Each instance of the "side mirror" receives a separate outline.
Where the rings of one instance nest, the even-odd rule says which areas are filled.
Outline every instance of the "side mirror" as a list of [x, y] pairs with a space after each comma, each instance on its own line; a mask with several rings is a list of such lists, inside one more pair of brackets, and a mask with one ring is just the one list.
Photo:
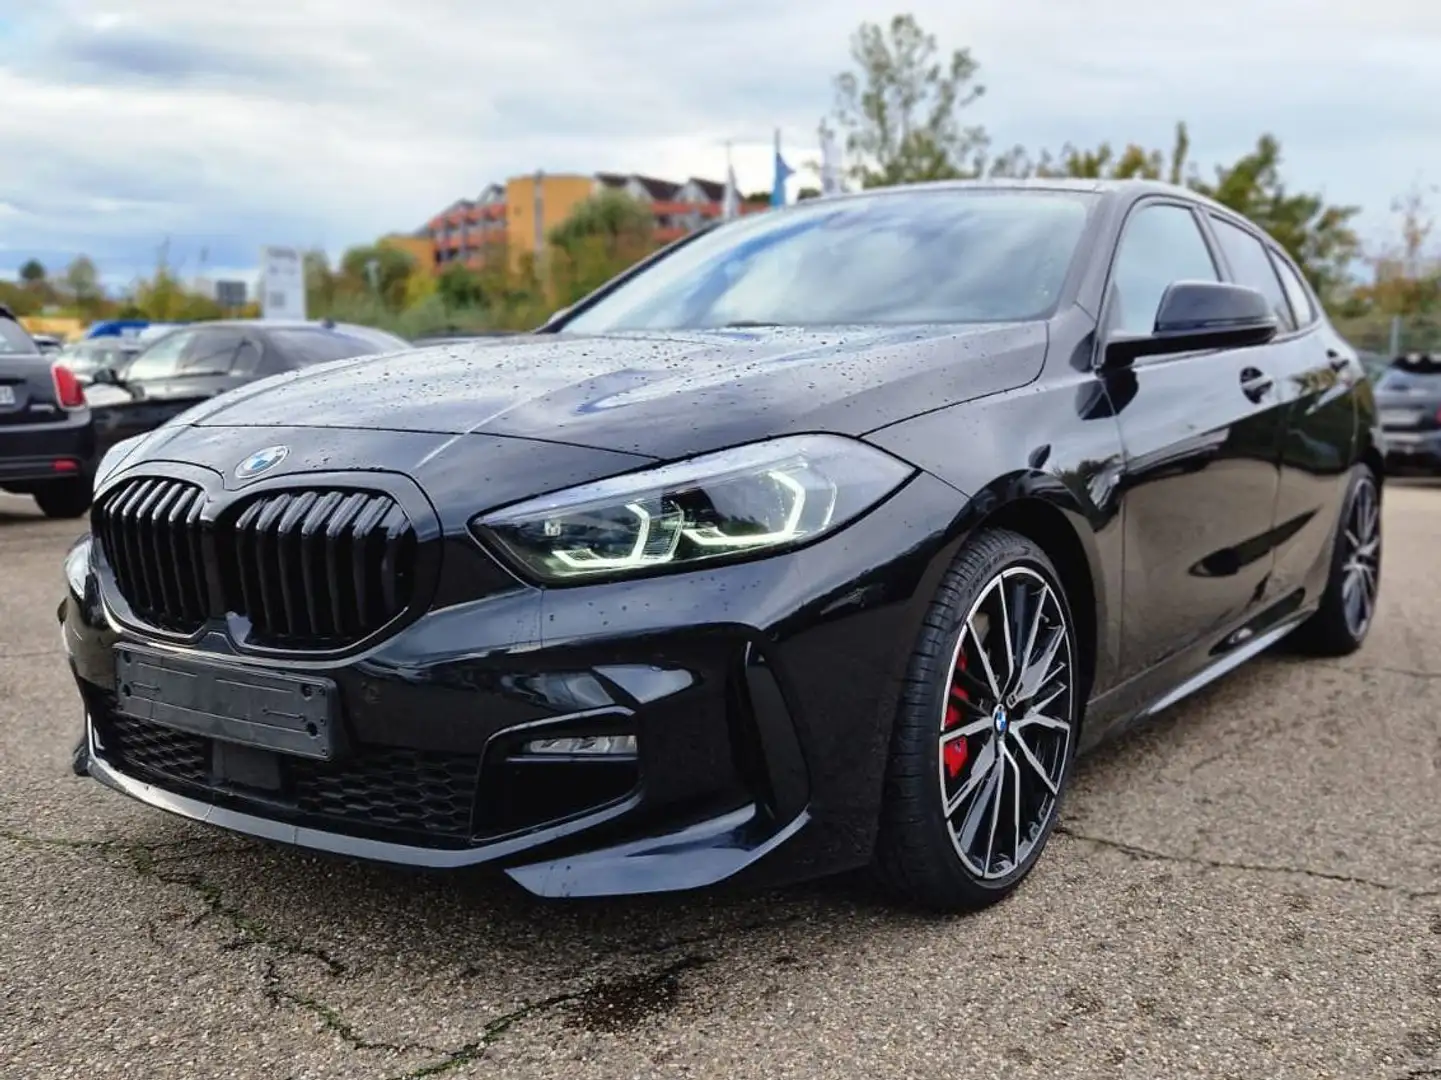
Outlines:
[[1106, 367], [1126, 366], [1142, 357], [1212, 349], [1245, 347], [1263, 344], [1273, 339], [1279, 331], [1279, 324], [1265, 296], [1255, 289], [1231, 283], [1196, 281], [1178, 281], [1169, 286], [1161, 299], [1152, 334], [1147, 336], [1117, 336], [1108, 341], [1105, 350]]
[[100, 367], [95, 370], [90, 377], [90, 383], [97, 385], [109, 385], [114, 386], [119, 385], [119, 381], [118, 377], [113, 369], [109, 367]]

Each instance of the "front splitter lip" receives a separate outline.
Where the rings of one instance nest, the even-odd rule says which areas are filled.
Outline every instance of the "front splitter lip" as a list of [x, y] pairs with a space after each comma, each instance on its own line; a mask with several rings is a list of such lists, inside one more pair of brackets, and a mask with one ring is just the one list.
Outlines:
[[[714, 885], [738, 874], [795, 835], [810, 819], [804, 810], [790, 822], [758, 839], [752, 835], [757, 816], [756, 806], [749, 805], [667, 834], [627, 842], [614, 846], [504, 868], [504, 873], [532, 894], [547, 897], [601, 897], [695, 889]], [[119, 772], [97, 753], [92, 726], [86, 721], [86, 773], [100, 783], [145, 804], [185, 818], [260, 839], [341, 856], [420, 869], [455, 870], [491, 863], [542, 843], [532, 834], [474, 849], [436, 849], [361, 838], [265, 818], [169, 792]], [[639, 796], [611, 808], [606, 818], [626, 813], [639, 802]]]

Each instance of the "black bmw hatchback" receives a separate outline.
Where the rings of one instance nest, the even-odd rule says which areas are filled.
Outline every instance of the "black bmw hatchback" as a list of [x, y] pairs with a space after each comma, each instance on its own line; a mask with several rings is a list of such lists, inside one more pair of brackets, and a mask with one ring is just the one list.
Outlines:
[[1224, 208], [1165, 185], [1053, 183], [919, 186], [815, 201], [717, 227], [675, 245], [531, 334], [320, 367], [241, 388], [109, 453], [101, 466], [91, 535], [70, 552], [64, 633], [86, 714], [76, 770], [158, 808], [261, 838], [435, 869], [488, 862], [536, 894], [571, 896], [686, 889], [726, 881], [769, 884], [870, 864], [900, 897], [941, 910], [977, 907], [1007, 894], [1035, 864], [1055, 824], [1077, 752], [1167, 706], [1286, 636], [1321, 654], [1356, 650], [1372, 622], [1380, 565], [1381, 451], [1370, 383], [1294, 266], [1268, 237]]

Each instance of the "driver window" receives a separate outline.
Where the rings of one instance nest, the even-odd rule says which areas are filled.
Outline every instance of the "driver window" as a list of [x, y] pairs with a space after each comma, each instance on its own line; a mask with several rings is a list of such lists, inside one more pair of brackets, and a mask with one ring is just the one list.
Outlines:
[[1107, 320], [1109, 332], [1143, 336], [1153, 332], [1160, 303], [1165, 290], [1175, 281], [1220, 281], [1217, 268], [1192, 212], [1181, 206], [1166, 204], [1151, 204], [1134, 211], [1128, 218], [1113, 266]]

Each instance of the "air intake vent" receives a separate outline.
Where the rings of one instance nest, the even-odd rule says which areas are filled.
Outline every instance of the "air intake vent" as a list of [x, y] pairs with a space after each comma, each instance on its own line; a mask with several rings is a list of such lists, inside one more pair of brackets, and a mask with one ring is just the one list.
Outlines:
[[404, 611], [412, 599], [416, 553], [416, 532], [399, 503], [385, 494], [337, 490], [302, 490], [265, 495], [245, 504], [231, 526], [217, 529], [217, 543], [227, 610], [248, 618], [252, 625], [248, 643], [279, 648], [313, 649], [342, 647], [375, 633]]
[[160, 629], [191, 634], [200, 628], [210, 611], [202, 544], [200, 518], [206, 499], [203, 489], [187, 482], [163, 478], [143, 478], [122, 485], [104, 499], [94, 512], [93, 525], [119, 591], [137, 617]]

